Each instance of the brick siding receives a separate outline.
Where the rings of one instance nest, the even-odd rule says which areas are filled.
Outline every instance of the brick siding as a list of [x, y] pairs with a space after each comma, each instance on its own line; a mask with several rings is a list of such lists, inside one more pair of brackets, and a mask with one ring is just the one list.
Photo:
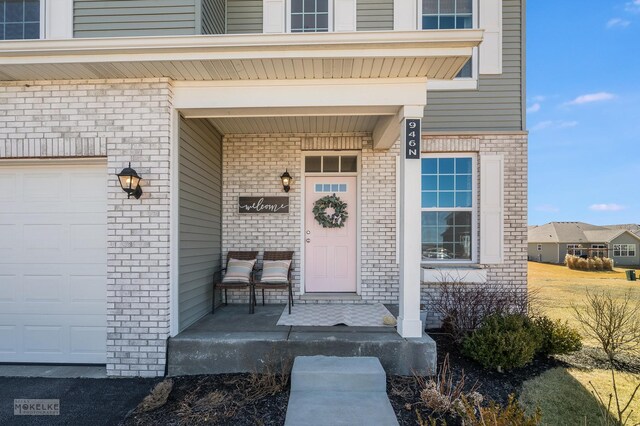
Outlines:
[[[107, 373], [112, 376], [164, 376], [166, 356], [166, 341], [169, 331], [169, 162], [172, 91], [169, 81], [162, 79], [149, 80], [128, 80], [2, 83], [0, 87], [0, 158], [107, 157], [108, 186], [107, 191]], [[139, 200], [127, 199], [114, 175], [130, 162], [143, 178], [143, 197]]]

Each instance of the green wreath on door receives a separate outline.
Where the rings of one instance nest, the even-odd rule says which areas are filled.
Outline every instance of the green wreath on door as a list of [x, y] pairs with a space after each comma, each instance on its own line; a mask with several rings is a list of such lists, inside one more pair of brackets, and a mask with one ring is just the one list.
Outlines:
[[[316, 221], [324, 228], [340, 228], [344, 227], [344, 224], [348, 217], [347, 204], [334, 194], [319, 198], [314, 204], [312, 212]], [[326, 211], [329, 207], [335, 211], [329, 215]]]

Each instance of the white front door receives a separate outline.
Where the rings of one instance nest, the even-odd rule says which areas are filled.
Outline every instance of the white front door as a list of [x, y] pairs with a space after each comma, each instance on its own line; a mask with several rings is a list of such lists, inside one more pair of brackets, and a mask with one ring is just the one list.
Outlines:
[[107, 196], [107, 175], [105, 165], [84, 165], [69, 161], [68, 165], [48, 165], [0, 166], [0, 362], [94, 363], [101, 364], [106, 363], [106, 354]]
[[[305, 194], [305, 292], [346, 292], [355, 293], [357, 286], [356, 278], [357, 258], [357, 176], [318, 176], [306, 178]], [[317, 200], [334, 194], [346, 203], [348, 216], [343, 227], [331, 228], [325, 228], [318, 223], [313, 213], [313, 207]], [[327, 209], [327, 213], [333, 213], [331, 209]]]

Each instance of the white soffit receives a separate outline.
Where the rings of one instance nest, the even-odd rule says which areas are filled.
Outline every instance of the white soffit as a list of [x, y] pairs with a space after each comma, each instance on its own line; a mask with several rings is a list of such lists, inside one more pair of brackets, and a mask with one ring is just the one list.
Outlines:
[[343, 133], [372, 132], [378, 120], [378, 116], [294, 116], [288, 117], [283, 116], [279, 117], [260, 117], [242, 118], [238, 117], [226, 118], [210, 118], [209, 121], [223, 134], [253, 134], [276, 133]]
[[482, 30], [454, 30], [450, 31], [409, 31], [291, 34], [229, 35], [197, 36], [5, 41], [0, 42], [0, 81], [129, 78], [169, 78], [180, 81], [261, 80], [355, 78], [389, 78], [422, 77], [437, 79], [452, 79], [472, 54], [472, 49], [482, 41]]

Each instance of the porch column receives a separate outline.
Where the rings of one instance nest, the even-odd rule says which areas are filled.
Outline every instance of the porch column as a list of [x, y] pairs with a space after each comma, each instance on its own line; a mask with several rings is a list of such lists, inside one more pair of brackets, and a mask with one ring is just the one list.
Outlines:
[[421, 171], [420, 148], [421, 134], [417, 134], [417, 142], [418, 158], [407, 158], [406, 151], [407, 147], [406, 120], [414, 118], [421, 119], [424, 113], [424, 105], [420, 106], [405, 106], [401, 112], [401, 118], [400, 171], [399, 217], [400, 221], [398, 228], [399, 236], [399, 271], [400, 275], [398, 333], [405, 338], [422, 337], [422, 324], [420, 320], [421, 250], [421, 218], [420, 214], [421, 206]]

